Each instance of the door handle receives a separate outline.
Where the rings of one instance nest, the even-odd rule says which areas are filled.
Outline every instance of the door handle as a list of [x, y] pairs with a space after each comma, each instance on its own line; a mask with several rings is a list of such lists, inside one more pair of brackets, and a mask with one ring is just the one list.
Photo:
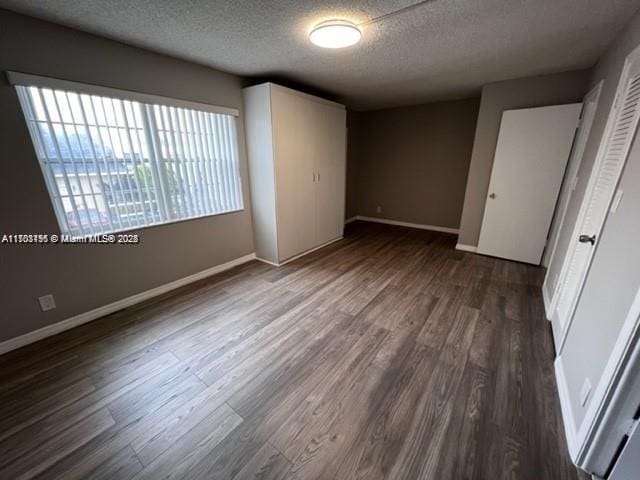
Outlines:
[[489, 198], [494, 199], [496, 198], [496, 194], [495, 193], [491, 193], [489, 196]]
[[584, 234], [579, 236], [579, 242], [582, 243], [590, 243], [591, 245], [595, 245], [596, 235], [588, 236], [590, 235], [584, 235]]
[[313, 172], [313, 181], [315, 184], [316, 180], [316, 174], [317, 173]]
[[319, 183], [320, 179], [320, 172], [318, 172], [317, 175], [317, 180]]

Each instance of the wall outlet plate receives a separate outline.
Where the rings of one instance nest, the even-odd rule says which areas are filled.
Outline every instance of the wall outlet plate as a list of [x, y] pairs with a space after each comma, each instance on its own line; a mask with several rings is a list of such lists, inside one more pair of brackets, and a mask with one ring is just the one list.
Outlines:
[[382, 213], [382, 208], [379, 204], [376, 208], [376, 212], [378, 213]]
[[591, 391], [591, 386], [590, 382], [588, 378], [586, 378], [581, 389], [580, 394], [580, 400], [581, 406], [585, 406], [586, 403], [588, 398]]
[[55, 300], [52, 294], [48, 294], [38, 298], [38, 301], [40, 305], [42, 311], [44, 312], [55, 309], [56, 307]]

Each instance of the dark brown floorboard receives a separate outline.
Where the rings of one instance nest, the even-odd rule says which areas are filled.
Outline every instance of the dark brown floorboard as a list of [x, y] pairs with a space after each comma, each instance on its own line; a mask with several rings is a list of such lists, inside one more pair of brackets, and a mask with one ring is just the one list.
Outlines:
[[0, 357], [0, 478], [79, 479], [334, 479], [575, 479], [580, 478], [566, 451], [553, 372], [553, 348], [540, 297], [541, 268], [454, 251], [454, 235], [357, 222], [349, 226], [344, 239], [278, 269], [255, 261]]

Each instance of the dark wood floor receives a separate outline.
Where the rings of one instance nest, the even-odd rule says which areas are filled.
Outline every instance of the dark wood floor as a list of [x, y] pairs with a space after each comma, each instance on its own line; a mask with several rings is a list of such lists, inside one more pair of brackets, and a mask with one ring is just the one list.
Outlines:
[[360, 223], [352, 224], [344, 240], [278, 269], [255, 261], [142, 305], [131, 308], [0, 357], [0, 479], [250, 479], [532, 479], [578, 479], [566, 451], [552, 367], [553, 349], [548, 325], [543, 316], [540, 288], [543, 272], [539, 268], [455, 251], [453, 235]]

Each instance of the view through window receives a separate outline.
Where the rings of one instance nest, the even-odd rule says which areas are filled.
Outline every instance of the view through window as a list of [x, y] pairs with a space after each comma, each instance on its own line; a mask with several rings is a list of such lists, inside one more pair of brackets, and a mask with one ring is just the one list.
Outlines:
[[167, 105], [150, 104], [116, 98], [31, 86], [16, 86], [35, 149], [62, 232], [75, 235], [103, 234], [243, 209], [237, 149], [235, 116]]

